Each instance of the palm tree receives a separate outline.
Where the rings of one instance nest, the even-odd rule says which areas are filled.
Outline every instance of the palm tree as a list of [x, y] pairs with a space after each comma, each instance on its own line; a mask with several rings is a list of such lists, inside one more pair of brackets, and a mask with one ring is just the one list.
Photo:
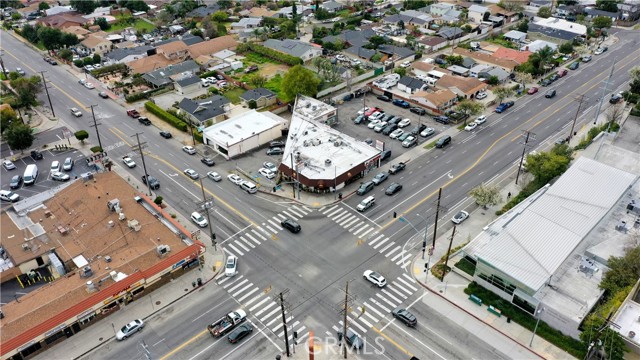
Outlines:
[[532, 55], [532, 62], [538, 62], [538, 70], [539, 74], [544, 74], [546, 66], [551, 60], [555, 51], [547, 45]]

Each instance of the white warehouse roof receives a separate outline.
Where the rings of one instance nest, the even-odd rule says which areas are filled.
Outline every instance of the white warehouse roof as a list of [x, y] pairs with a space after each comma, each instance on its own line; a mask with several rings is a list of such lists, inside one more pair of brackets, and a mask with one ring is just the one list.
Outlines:
[[205, 135], [210, 139], [219, 144], [226, 144], [230, 146], [256, 135], [278, 126], [282, 126], [285, 121], [284, 119], [270, 112], [259, 112], [255, 110], [251, 110], [237, 116], [213, 125], [204, 129]]

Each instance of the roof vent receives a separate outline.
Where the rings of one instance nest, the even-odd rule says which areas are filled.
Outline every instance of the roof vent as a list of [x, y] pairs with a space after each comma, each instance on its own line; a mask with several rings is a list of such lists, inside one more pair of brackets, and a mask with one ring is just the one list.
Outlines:
[[303, 146], [306, 147], [310, 146], [309, 145], [309, 141], [307, 140], [306, 140], [303, 142]]
[[337, 140], [334, 142], [334, 146], [338, 147], [341, 146], [342, 142], [342, 141], [338, 139], [339, 140]]
[[91, 280], [86, 282], [87, 291], [89, 292], [93, 292], [97, 291], [97, 289]]
[[330, 165], [332, 162], [330, 159], [326, 159], [325, 162], [326, 165]]

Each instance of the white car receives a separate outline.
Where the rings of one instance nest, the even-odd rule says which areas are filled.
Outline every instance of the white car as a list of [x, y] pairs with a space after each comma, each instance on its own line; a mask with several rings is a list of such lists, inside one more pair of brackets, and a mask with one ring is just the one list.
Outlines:
[[365, 107], [361, 109], [356, 113], [360, 115], [361, 115], [365, 113], [366, 111], [370, 110], [370, 108], [365, 106]]
[[264, 176], [268, 179], [272, 179], [276, 176], [274, 172], [265, 168], [260, 168], [259, 171], [260, 174]]
[[94, 85], [88, 82], [86, 82], [83, 84], [85, 88], [90, 89], [94, 89], [95, 87]]
[[395, 139], [396, 139], [401, 136], [404, 132], [402, 129], [395, 129], [389, 136], [390, 138]]
[[59, 172], [61, 170], [61, 166], [59, 161], [54, 161], [51, 163], [50, 172]]
[[195, 170], [191, 169], [186, 169], [185, 171], [184, 169], [184, 174], [185, 174], [189, 177], [194, 180], [197, 180], [199, 177], [199, 175]]
[[373, 120], [377, 120], [381, 119], [384, 115], [384, 113], [377, 111], [373, 113], [372, 114], [369, 118]]
[[474, 120], [474, 124], [475, 123], [478, 125], [480, 125], [486, 122], [487, 118], [485, 115], [482, 115], [480, 116]]
[[243, 181], [243, 179], [239, 176], [235, 174], [229, 174], [227, 178], [233, 183], [237, 185], [241, 185]]
[[411, 120], [407, 118], [406, 118], [402, 120], [398, 123], [398, 126], [399, 128], [403, 128], [409, 126], [411, 124]]
[[127, 167], [132, 168], [136, 167], [136, 162], [135, 164], [134, 160], [127, 156], [123, 157], [123, 162]]
[[400, 66], [403, 68], [406, 68], [411, 66], [411, 62], [407, 61], [403, 62]]
[[435, 129], [433, 128], [429, 128], [429, 127], [425, 129], [420, 133], [420, 136], [424, 137], [428, 137], [434, 135], [435, 133]]
[[182, 150], [191, 155], [197, 154], [196, 153], [196, 149], [192, 146], [184, 146], [183, 145]]
[[238, 257], [232, 255], [227, 258], [227, 259], [225, 267], [225, 274], [227, 277], [231, 277], [237, 274]]
[[137, 319], [133, 321], [126, 325], [117, 332], [116, 337], [117, 341], [122, 341], [136, 332], [141, 331], [144, 326], [144, 322], [140, 319]]
[[264, 162], [263, 165], [263, 167], [275, 173], [276, 171], [277, 173], [277, 166], [274, 164], [270, 162]]
[[465, 220], [469, 217], [469, 213], [465, 211], [460, 211], [452, 218], [452, 222], [456, 224], [459, 224]]
[[382, 288], [386, 285], [386, 281], [384, 277], [380, 274], [374, 271], [370, 270], [366, 270], [363, 274], [363, 277], [380, 288]]
[[68, 181], [70, 178], [71, 177], [67, 174], [57, 171], [52, 173], [51, 172], [51, 176], [52, 180], [60, 181], [65, 182], [63, 181]]
[[208, 177], [214, 181], [217, 182], [221, 181], [221, 176], [216, 172], [211, 171], [207, 173], [207, 177]]
[[380, 120], [376, 120], [378, 119], [374, 120], [373, 120], [367, 125], [369, 129], [372, 129], [376, 127], [380, 122]]
[[597, 48], [599, 49], [596, 49], [594, 53], [595, 55], [599, 55], [605, 52], [604, 51], [602, 48]]
[[14, 163], [12, 161], [8, 160], [3, 160], [2, 165], [6, 170], [11, 170], [16, 169], [16, 167]]
[[402, 143], [402, 146], [406, 148], [413, 146], [417, 144], [417, 140], [416, 137], [412, 136], [408, 136]]
[[465, 131], [471, 131], [475, 129], [478, 125], [478, 124], [474, 122], [471, 122], [467, 124], [468, 125], [464, 127]]
[[200, 213], [196, 212], [193, 212], [190, 217], [192, 221], [200, 227], [203, 228], [208, 226], [208, 224], [207, 219], [203, 217]]
[[374, 127], [374, 131], [378, 133], [382, 132], [383, 129], [387, 126], [387, 122], [385, 121], [381, 121]]
[[487, 93], [483, 92], [481, 92], [476, 95], [476, 99], [479, 100], [485, 99], [487, 97]]

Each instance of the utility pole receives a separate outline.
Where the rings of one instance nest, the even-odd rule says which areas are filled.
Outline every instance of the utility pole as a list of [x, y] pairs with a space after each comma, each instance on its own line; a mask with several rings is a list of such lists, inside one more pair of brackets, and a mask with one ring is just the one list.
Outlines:
[[349, 281], [346, 282], [345, 293], [345, 297], [343, 313], [343, 339], [342, 339], [344, 343], [343, 352], [344, 359], [347, 359], [347, 346], [346, 339], [345, 339], [347, 335], [347, 323], [348, 319], [347, 316], [349, 305], [349, 300], [348, 289]]
[[[54, 109], [52, 105], [51, 99], [49, 94], [47, 85], [46, 80], [43, 73], [47, 71], [40, 71], [46, 93], [50, 106], [52, 113], [52, 114], [55, 118], [55, 114]], [[3, 67], [4, 69], [4, 66]], [[94, 120], [95, 122], [95, 119]]]
[[[437, 227], [440, 208], [441, 198], [442, 192], [442, 188], [439, 188], [437, 203], [436, 208], [436, 213], [434, 225], [433, 242], [431, 251], [434, 251], [435, 249], [437, 233]], [[426, 243], [424, 243], [423, 246], [423, 255], [426, 247]]]
[[568, 137], [569, 141], [570, 141], [575, 134], [574, 135], [574, 130], [577, 119], [579, 115], [580, 110], [582, 105], [585, 101], [584, 97], [586, 96], [584, 94], [580, 94], [582, 95], [579, 95], [579, 105], [574, 118], [572, 125], [571, 130]]
[[449, 254], [451, 250], [453, 240], [455, 235], [456, 229], [456, 225], [454, 225], [450, 239], [450, 241], [448, 249], [445, 255], [445, 259], [444, 266], [441, 279], [441, 282], [443, 282], [447, 271], [447, 265], [449, 257]]
[[210, 214], [209, 210], [213, 207], [214, 201], [213, 203], [214, 198], [207, 198], [204, 189], [202, 178], [199, 179], [203, 197], [203, 201], [199, 202], [198, 206], [205, 210], [206, 215], [210, 230], [210, 236], [212, 245], [216, 251], [217, 248], [216, 236], [213, 229], [213, 224], [211, 221]]
[[286, 350], [287, 357], [291, 356], [289, 345], [288, 334], [287, 324], [285, 310], [285, 306], [284, 295], [288, 293], [290, 289], [285, 289], [278, 294], [274, 300], [279, 301], [280, 303], [283, 322], [284, 334]]
[[530, 138], [532, 139], [530, 140], [536, 140], [535, 136], [537, 136], [533, 133], [532, 133], [528, 130], [523, 130], [523, 136], [525, 136], [525, 140], [519, 166], [518, 169], [515, 184], [517, 185], [518, 183], [519, 175], [522, 169], [523, 160], [526, 153], [528, 143]]
[[593, 124], [596, 125], [597, 123], [598, 118], [605, 95], [606, 94], [608, 90], [608, 86], [613, 74], [617, 60], [618, 59], [614, 58], [610, 73], [605, 84], [600, 101], [598, 104], [595, 114], [595, 118]]
[[[135, 133], [135, 134], [131, 136], [131, 138], [135, 136], [137, 141], [137, 145], [132, 146], [132, 150], [138, 152], [141, 156], [145, 177], [148, 190], [148, 195], [152, 197], [152, 194], [150, 186], [149, 176], [147, 171], [146, 164], [144, 158], [143, 148], [146, 147], [146, 142], [141, 143], [139, 139], [139, 134], [141, 133]], [[95, 122], [95, 118], [94, 116], [94, 120]]]
[[98, 125], [101, 125], [101, 123], [97, 123], [96, 120], [94, 111], [94, 107], [99, 105], [92, 105], [90, 106], [93, 118], [94, 125], [90, 127], [95, 127], [96, 132], [98, 141], [99, 143], [100, 151], [103, 152], [104, 150], [102, 146], [100, 137], [99, 132]]

